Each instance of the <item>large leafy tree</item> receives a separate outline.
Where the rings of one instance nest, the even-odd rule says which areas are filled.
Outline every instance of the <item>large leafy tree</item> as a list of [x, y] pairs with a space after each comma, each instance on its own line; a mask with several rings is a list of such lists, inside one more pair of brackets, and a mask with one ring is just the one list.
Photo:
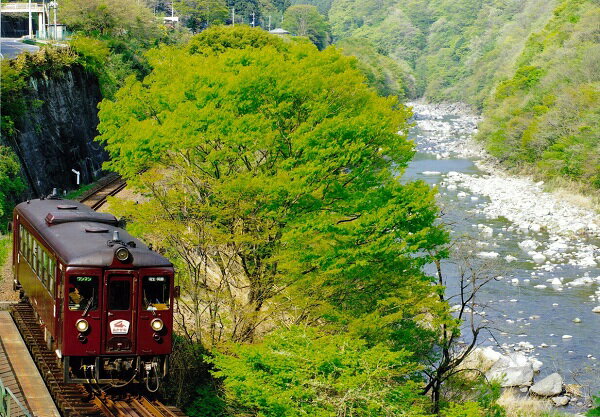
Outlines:
[[[148, 54], [154, 71], [141, 82], [131, 78], [113, 100], [101, 103], [99, 132], [112, 158], [106, 167], [121, 173], [141, 195], [138, 203], [113, 201], [113, 208], [129, 219], [129, 228], [160, 248], [176, 263], [183, 288], [181, 324], [188, 334], [211, 349], [223, 342], [252, 342], [277, 326], [299, 324], [328, 328], [327, 332], [343, 335], [348, 331], [365, 341], [364, 352], [381, 344], [390, 352], [401, 352], [411, 338], [423, 336], [435, 328], [441, 305], [430, 280], [421, 269], [447, 234], [435, 224], [437, 213], [433, 192], [425, 183], [397, 181], [415, 151], [406, 137], [408, 110], [394, 99], [380, 98], [368, 86], [355, 61], [333, 48], [320, 52], [310, 43], [299, 39], [284, 40], [257, 29], [223, 27], [210, 29], [195, 37], [186, 48], [163, 47]], [[264, 379], [263, 384], [277, 384], [276, 379]]]
[[320, 14], [315, 6], [303, 4], [289, 7], [286, 11], [282, 23], [282, 27], [291, 33], [298, 36], [306, 36], [320, 49], [325, 48], [329, 43], [329, 27], [323, 16]]

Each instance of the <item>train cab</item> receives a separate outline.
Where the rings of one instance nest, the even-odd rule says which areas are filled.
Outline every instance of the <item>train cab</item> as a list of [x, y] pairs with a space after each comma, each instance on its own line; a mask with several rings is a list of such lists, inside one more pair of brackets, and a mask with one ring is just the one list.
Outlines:
[[168, 356], [172, 350], [173, 304], [175, 291], [173, 264], [118, 226], [117, 219], [111, 214], [95, 212], [78, 202], [53, 199], [25, 201], [16, 207], [14, 215], [14, 258], [15, 282], [29, 299], [39, 318], [49, 344], [63, 364], [65, 381], [76, 383], [91, 382], [121, 384], [133, 381], [144, 382], [150, 387], [156, 387], [167, 372]]

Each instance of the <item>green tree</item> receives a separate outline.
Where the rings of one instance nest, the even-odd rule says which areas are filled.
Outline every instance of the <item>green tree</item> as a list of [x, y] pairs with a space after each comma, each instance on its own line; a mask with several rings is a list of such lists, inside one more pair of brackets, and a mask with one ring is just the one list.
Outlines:
[[218, 354], [213, 361], [219, 370], [215, 376], [223, 378], [225, 388], [230, 397], [232, 415], [258, 415], [268, 417], [298, 417], [302, 416], [329, 417], [345, 416], [352, 417], [382, 417], [404, 415], [415, 417], [427, 415], [425, 398], [418, 395], [418, 365], [410, 361], [411, 353], [402, 350], [394, 351], [384, 344], [370, 346], [362, 340], [348, 335], [334, 335], [321, 332], [313, 328], [293, 326], [289, 329], [280, 330], [267, 337], [263, 343], [252, 346], [238, 346], [227, 354]]
[[358, 60], [358, 65], [365, 75], [370, 85], [376, 89], [381, 96], [388, 96], [392, 95], [401, 98], [416, 98], [416, 92], [415, 80], [409, 67], [398, 62], [387, 56], [380, 54], [372, 44], [367, 39], [348, 38], [335, 43], [335, 45], [341, 48], [344, 54], [355, 56]]
[[60, 3], [59, 11], [61, 20], [71, 29], [89, 35], [99, 35], [138, 40], [140, 41], [154, 39], [159, 35], [158, 24], [156, 19], [149, 8], [135, 0], [65, 0]]
[[291, 5], [312, 5], [317, 7], [319, 13], [324, 16], [328, 16], [327, 15], [332, 5], [333, 0], [291, 0]]
[[[257, 29], [224, 27], [209, 29], [203, 39], [231, 39], [239, 30], [257, 33], [252, 42], [228, 49], [198, 45], [192, 50], [167, 47], [148, 53], [154, 71], [142, 82], [132, 79], [117, 93], [115, 101], [104, 101], [100, 107], [100, 137], [113, 158], [106, 166], [127, 178], [147, 198], [138, 204], [119, 202], [114, 208], [131, 220], [129, 228], [166, 252], [177, 265], [185, 294], [182, 301], [188, 319], [184, 328], [209, 349], [223, 341], [251, 341], [281, 321], [288, 323], [313, 323], [321, 317], [339, 325], [371, 313], [377, 315], [390, 334], [399, 320], [420, 324], [440, 306], [432, 291], [431, 278], [424, 275], [421, 267], [432, 259], [425, 253], [446, 240], [446, 233], [435, 224], [437, 212], [433, 192], [423, 182], [401, 184], [397, 179], [414, 153], [412, 144], [406, 140], [408, 110], [394, 99], [379, 98], [367, 85], [354, 60], [332, 48], [321, 52], [304, 41], [285, 41]], [[370, 326], [363, 334], [379, 334]]]
[[315, 6], [307, 5], [296, 5], [288, 8], [285, 13], [282, 23], [282, 27], [291, 33], [298, 36], [306, 36], [320, 49], [324, 49], [329, 43], [329, 27], [327, 23]]
[[178, 16], [183, 18], [183, 23], [195, 33], [213, 24], [225, 23], [229, 16], [229, 11], [224, 0], [179, 0], [172, 2]]

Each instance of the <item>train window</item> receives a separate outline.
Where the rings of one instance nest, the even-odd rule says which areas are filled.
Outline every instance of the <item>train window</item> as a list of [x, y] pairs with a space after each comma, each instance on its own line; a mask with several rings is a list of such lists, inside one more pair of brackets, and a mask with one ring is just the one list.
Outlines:
[[130, 281], [118, 281], [114, 280], [109, 283], [108, 296], [108, 310], [129, 310], [130, 306]]
[[47, 270], [49, 278], [49, 289], [52, 295], [56, 294], [55, 293], [55, 288], [54, 290], [55, 282], [55, 264], [53, 259], [49, 257], [48, 264], [48, 270]]
[[32, 263], [32, 235], [29, 233], [27, 233], [27, 252], [26, 257], [30, 264]]
[[24, 228], [22, 224], [20, 225], [19, 226], [19, 235], [20, 247], [20, 251], [23, 255], [25, 251], [25, 244], [26, 238]]
[[40, 278], [44, 284], [48, 287], [48, 286], [47, 263], [48, 259], [46, 251], [41, 248], [40, 259], [40, 275], [39, 273]]
[[143, 286], [142, 290], [143, 294], [143, 305], [145, 310], [165, 310], [169, 308], [170, 297], [169, 290], [169, 282], [168, 277], [149, 276], [143, 278]]
[[68, 289], [69, 293], [68, 300], [69, 306], [69, 310], [74, 311], [83, 310], [87, 311], [96, 310], [98, 306], [98, 278], [94, 276], [71, 276], [69, 279], [69, 285]]
[[34, 272], [39, 275], [38, 258], [38, 248], [37, 241], [33, 240], [32, 245], [32, 264]]

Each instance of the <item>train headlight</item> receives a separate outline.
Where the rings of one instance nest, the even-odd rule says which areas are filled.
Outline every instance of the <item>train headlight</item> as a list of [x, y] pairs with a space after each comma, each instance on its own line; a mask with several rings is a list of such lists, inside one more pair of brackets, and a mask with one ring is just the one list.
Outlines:
[[79, 332], [82, 333], [86, 332], [89, 328], [89, 323], [84, 319], [78, 319], [76, 323], [76, 327]]
[[115, 251], [115, 255], [118, 260], [122, 262], [124, 262], [128, 260], [130, 255], [129, 251], [124, 247], [120, 247]]
[[162, 330], [164, 326], [164, 324], [162, 320], [158, 318], [156, 318], [151, 321], [151, 325], [152, 329], [156, 332], [158, 332]]

